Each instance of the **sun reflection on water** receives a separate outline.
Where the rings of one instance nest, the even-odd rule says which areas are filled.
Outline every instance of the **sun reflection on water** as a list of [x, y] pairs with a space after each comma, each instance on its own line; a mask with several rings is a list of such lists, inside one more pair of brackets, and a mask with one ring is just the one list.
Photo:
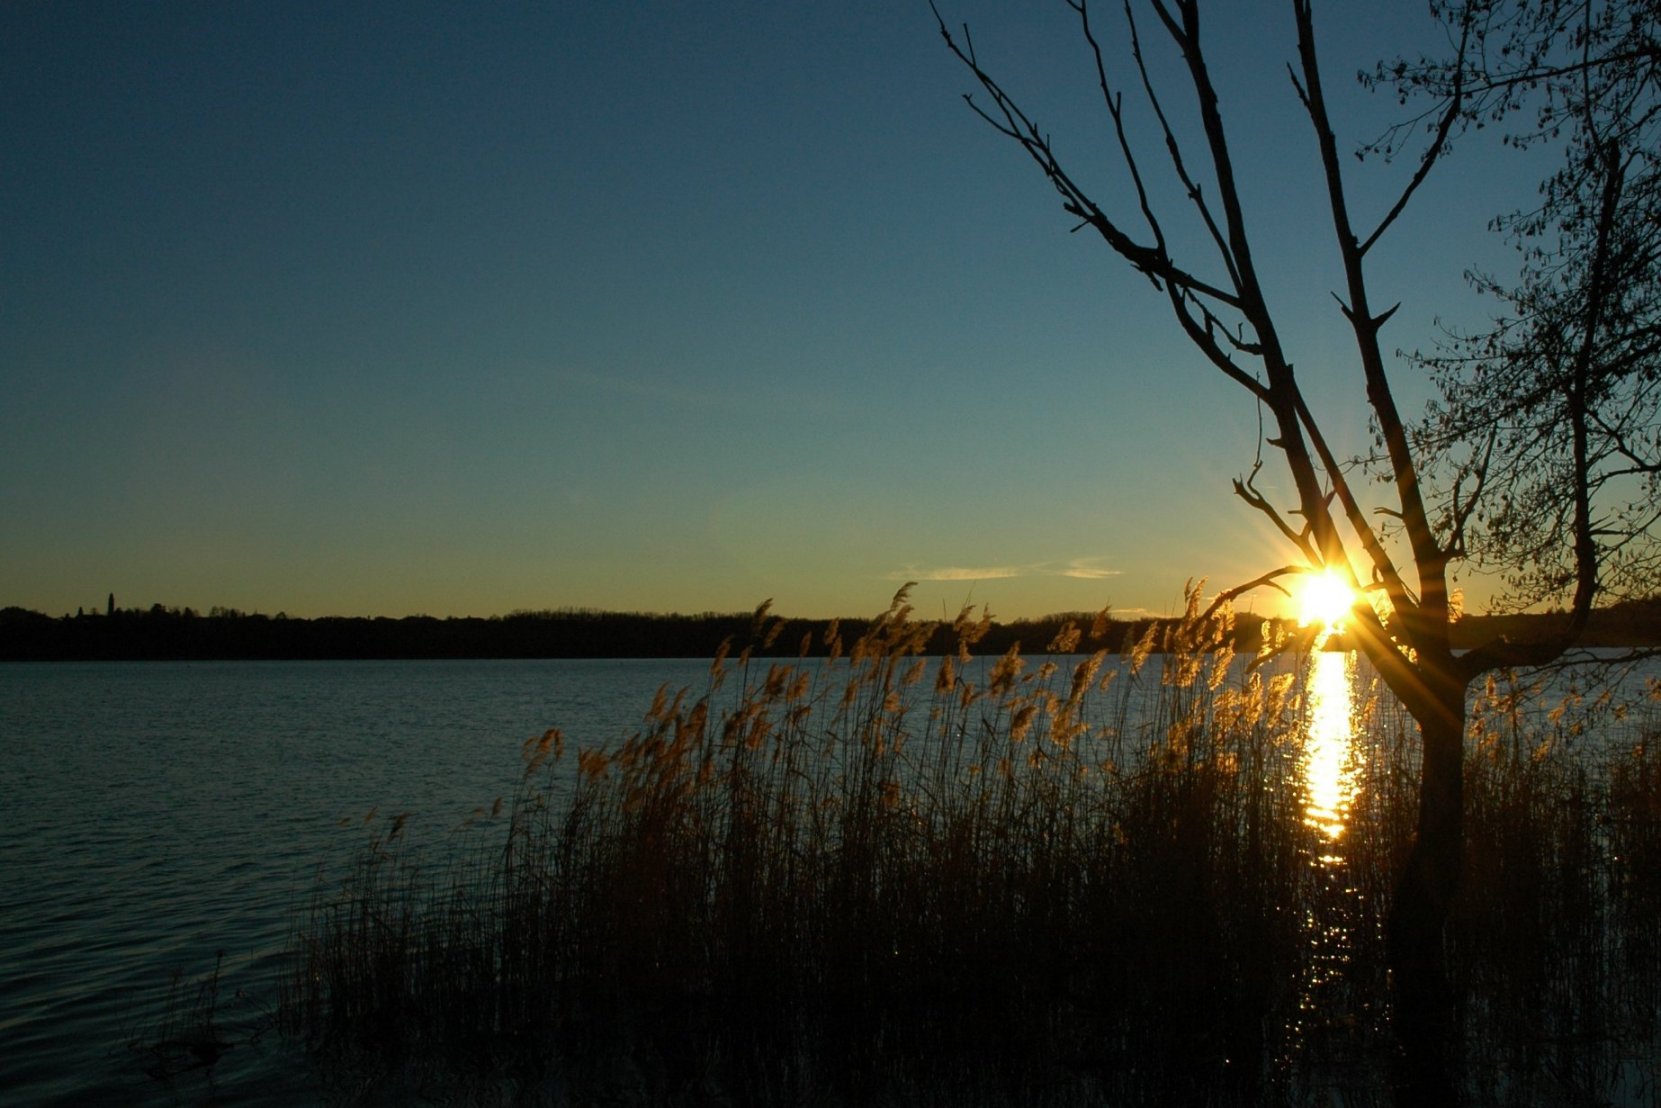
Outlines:
[[1299, 920], [1304, 949], [1298, 975], [1297, 1010], [1282, 1030], [1280, 1061], [1288, 1068], [1317, 1075], [1326, 1059], [1342, 1056], [1360, 1029], [1370, 1025], [1372, 1014], [1365, 996], [1354, 992], [1351, 978], [1361, 893], [1350, 870], [1344, 841], [1360, 787], [1355, 654], [1318, 650], [1310, 655], [1304, 682], [1303, 736], [1298, 769], [1303, 795], [1303, 821], [1308, 829], [1309, 865], [1300, 891]]
[[1308, 702], [1308, 728], [1302, 756], [1301, 772], [1306, 791], [1305, 823], [1317, 830], [1328, 844], [1336, 845], [1345, 832], [1349, 811], [1356, 795], [1356, 775], [1353, 757], [1354, 723], [1353, 682], [1355, 674], [1355, 656], [1347, 652], [1317, 651], [1311, 657], [1311, 667], [1306, 686]]

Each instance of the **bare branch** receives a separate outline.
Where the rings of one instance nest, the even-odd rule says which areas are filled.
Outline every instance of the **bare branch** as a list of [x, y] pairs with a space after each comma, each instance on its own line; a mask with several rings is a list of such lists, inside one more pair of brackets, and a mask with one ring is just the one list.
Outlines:
[[1202, 614], [1202, 620], [1208, 620], [1214, 617], [1222, 607], [1242, 595], [1263, 587], [1272, 587], [1287, 597], [1291, 595], [1287, 589], [1278, 583], [1280, 577], [1303, 574], [1310, 572], [1309, 566], [1287, 565], [1267, 572], [1249, 581], [1221, 591]]
[[1426, 146], [1414, 174], [1390, 210], [1359, 248], [1359, 254], [1364, 257], [1388, 228], [1401, 214], [1414, 194], [1425, 181], [1434, 165], [1445, 152], [1448, 138], [1455, 123], [1461, 117], [1464, 106], [1464, 84], [1465, 70], [1463, 60], [1469, 45], [1470, 25], [1468, 19], [1463, 24], [1457, 56], [1459, 60], [1457, 75], [1432, 141]]
[[[1216, 333], [1220, 331], [1229, 345], [1242, 353], [1259, 354], [1260, 349], [1236, 341], [1216, 317], [1196, 297], [1172, 284], [1167, 290], [1173, 311], [1185, 333], [1198, 349], [1223, 373], [1262, 401], [1268, 400], [1268, 391], [1259, 380], [1238, 365], [1216, 340]], [[1193, 310], [1199, 310], [1200, 318], [1195, 320]]]
[[1262, 467], [1262, 461], [1258, 460], [1246, 478], [1236, 478], [1232, 483], [1235, 493], [1250, 506], [1264, 514], [1284, 537], [1296, 547], [1310, 564], [1320, 564], [1321, 558], [1315, 547], [1310, 544], [1308, 526], [1301, 530], [1294, 530], [1284, 517], [1254, 486], [1255, 477]]
[[[1385, 371], [1377, 333], [1391, 313], [1375, 316], [1370, 312], [1362, 252], [1349, 216], [1336, 142], [1325, 104], [1316, 53], [1311, 0], [1294, 0], [1304, 101], [1320, 150], [1334, 228], [1346, 278], [1348, 302], [1345, 312], [1354, 333], [1366, 383], [1366, 393], [1384, 439], [1402, 518], [1419, 578], [1419, 604], [1404, 614], [1417, 651], [1424, 651], [1434, 643], [1445, 650], [1447, 609], [1446, 555], [1430, 526], [1412, 450]], [[1385, 575], [1393, 596], [1407, 594], [1393, 568]], [[1380, 568], [1381, 548], [1369, 547], [1369, 555]], [[1365, 545], [1371, 532], [1358, 531]], [[1359, 514], [1349, 513], [1353, 526]]]
[[931, 1], [940, 32], [949, 50], [967, 67], [990, 98], [993, 109], [984, 108], [966, 93], [965, 100], [972, 110], [997, 131], [1018, 143], [1046, 176], [1063, 200], [1063, 209], [1095, 229], [1115, 252], [1155, 283], [1168, 282], [1237, 309], [1241, 304], [1238, 295], [1205, 281], [1175, 265], [1156, 236], [1155, 246], [1141, 245], [1119, 227], [1067, 173], [1056, 156], [1050, 140], [993, 77], [979, 65], [967, 32], [961, 45]]
[[[1229, 273], [1231, 281], [1238, 290], [1240, 286], [1240, 277], [1231, 252], [1213, 214], [1204, 199], [1202, 190], [1189, 173], [1185, 159], [1153, 84], [1142, 53], [1140, 39], [1129, 0], [1123, 6], [1130, 33], [1131, 52], [1149, 103], [1161, 128], [1170, 161], [1188, 196], [1195, 206]], [[1081, 1], [1079, 7], [1082, 13], [1083, 5]]]

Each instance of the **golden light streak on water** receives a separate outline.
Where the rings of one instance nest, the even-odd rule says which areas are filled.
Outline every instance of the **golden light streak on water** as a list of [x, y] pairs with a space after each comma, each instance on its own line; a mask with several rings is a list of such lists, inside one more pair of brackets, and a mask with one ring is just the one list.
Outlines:
[[1305, 686], [1308, 699], [1308, 727], [1302, 758], [1301, 773], [1306, 792], [1305, 822], [1320, 833], [1327, 843], [1336, 845], [1346, 830], [1349, 811], [1356, 794], [1356, 775], [1353, 755], [1355, 655], [1347, 652], [1317, 651], [1311, 657], [1311, 669]]
[[1319, 650], [1311, 654], [1303, 685], [1305, 730], [1298, 770], [1303, 793], [1303, 820], [1309, 829], [1310, 865], [1305, 874], [1299, 906], [1304, 958], [1298, 974], [1298, 1009], [1282, 1030], [1282, 1063], [1295, 1069], [1311, 1066], [1317, 1072], [1327, 1052], [1341, 1048], [1372, 1015], [1364, 996], [1356, 993], [1350, 978], [1361, 898], [1342, 846], [1359, 789], [1358, 750], [1357, 660], [1352, 653]]

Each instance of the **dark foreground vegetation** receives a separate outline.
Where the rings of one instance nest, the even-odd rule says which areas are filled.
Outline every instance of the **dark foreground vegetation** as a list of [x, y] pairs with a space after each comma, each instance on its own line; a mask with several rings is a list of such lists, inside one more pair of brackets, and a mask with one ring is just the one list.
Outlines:
[[[1390, 1103], [1396, 1066], [1382, 939], [1394, 881], [1412, 836], [1419, 784], [1414, 726], [1376, 690], [1354, 705], [1353, 781], [1339, 818], [1312, 815], [1304, 741], [1314, 709], [1292, 658], [1247, 672], [1231, 657], [1228, 621], [1189, 621], [1059, 668], [1010, 653], [984, 664], [967, 661], [988, 626], [965, 615], [947, 628], [963, 651], [926, 664], [917, 656], [938, 630], [897, 605], [845, 644], [836, 627], [819, 643], [838, 663], [719, 658], [704, 689], [662, 693], [631, 740], [609, 749], [568, 749], [558, 730], [527, 742], [523, 792], [454, 860], [406, 855], [397, 824], [371, 845], [343, 886], [323, 890], [296, 936], [282, 1022], [339, 1084], [508, 1103], [1065, 1105]], [[1539, 710], [1537, 695], [1492, 682], [1476, 708], [1468, 749], [1467, 880], [1449, 931], [1461, 1033], [1454, 1052], [1463, 1093], [1472, 1104], [1655, 1104], [1661, 1096], [1661, 735], [1654, 714]], [[1074, 626], [1054, 645], [1067, 650], [1100, 646]], [[775, 620], [757, 628], [758, 644], [785, 633]]]
[[[204, 615], [186, 607], [115, 608], [113, 600], [106, 610], [53, 617], [19, 607], [0, 608], [0, 661], [95, 660], [710, 657], [721, 642], [744, 637], [753, 622], [752, 613], [651, 614], [571, 609], [516, 613], [493, 618], [377, 617], [298, 618], [215, 608]], [[1096, 625], [1101, 641], [1117, 644], [1126, 638], [1140, 639], [1157, 624], [1161, 642], [1177, 620], [1118, 619], [1063, 612], [1038, 619], [988, 624], [979, 650], [1001, 654], [1017, 642], [1027, 653], [1044, 650], [1070, 621]], [[1623, 604], [1594, 613], [1584, 646], [1661, 646], [1661, 599]], [[1470, 618], [1455, 628], [1455, 645], [1466, 645], [1502, 634], [1517, 639], [1544, 638], [1568, 617], [1552, 614]], [[824, 656], [829, 620], [785, 619], [771, 642], [756, 645], [756, 657]], [[1277, 623], [1242, 618], [1230, 632], [1232, 648], [1249, 654], [1287, 628]], [[958, 648], [948, 625], [939, 625], [921, 646], [924, 653], [943, 656]], [[867, 620], [837, 620], [843, 636], [851, 641], [869, 629]]]

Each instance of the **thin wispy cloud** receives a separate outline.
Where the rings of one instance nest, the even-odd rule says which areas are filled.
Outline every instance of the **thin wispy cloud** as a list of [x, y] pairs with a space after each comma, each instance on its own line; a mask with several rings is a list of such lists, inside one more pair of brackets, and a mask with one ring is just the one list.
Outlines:
[[1121, 575], [1123, 571], [1100, 564], [1102, 559], [1091, 557], [1072, 559], [1063, 570], [1058, 571], [1060, 576], [1077, 579], [1090, 580], [1100, 580]]
[[1103, 565], [1098, 557], [1074, 558], [1066, 563], [1047, 562], [1016, 565], [923, 567], [914, 565], [884, 574], [885, 579], [899, 581], [971, 581], [1033, 577], [1060, 577], [1085, 580], [1100, 580], [1120, 575], [1122, 571]]
[[899, 581], [970, 581], [1013, 578], [1031, 575], [1025, 567], [1015, 566], [962, 567], [956, 566], [921, 568], [913, 566], [886, 574], [884, 579]]

